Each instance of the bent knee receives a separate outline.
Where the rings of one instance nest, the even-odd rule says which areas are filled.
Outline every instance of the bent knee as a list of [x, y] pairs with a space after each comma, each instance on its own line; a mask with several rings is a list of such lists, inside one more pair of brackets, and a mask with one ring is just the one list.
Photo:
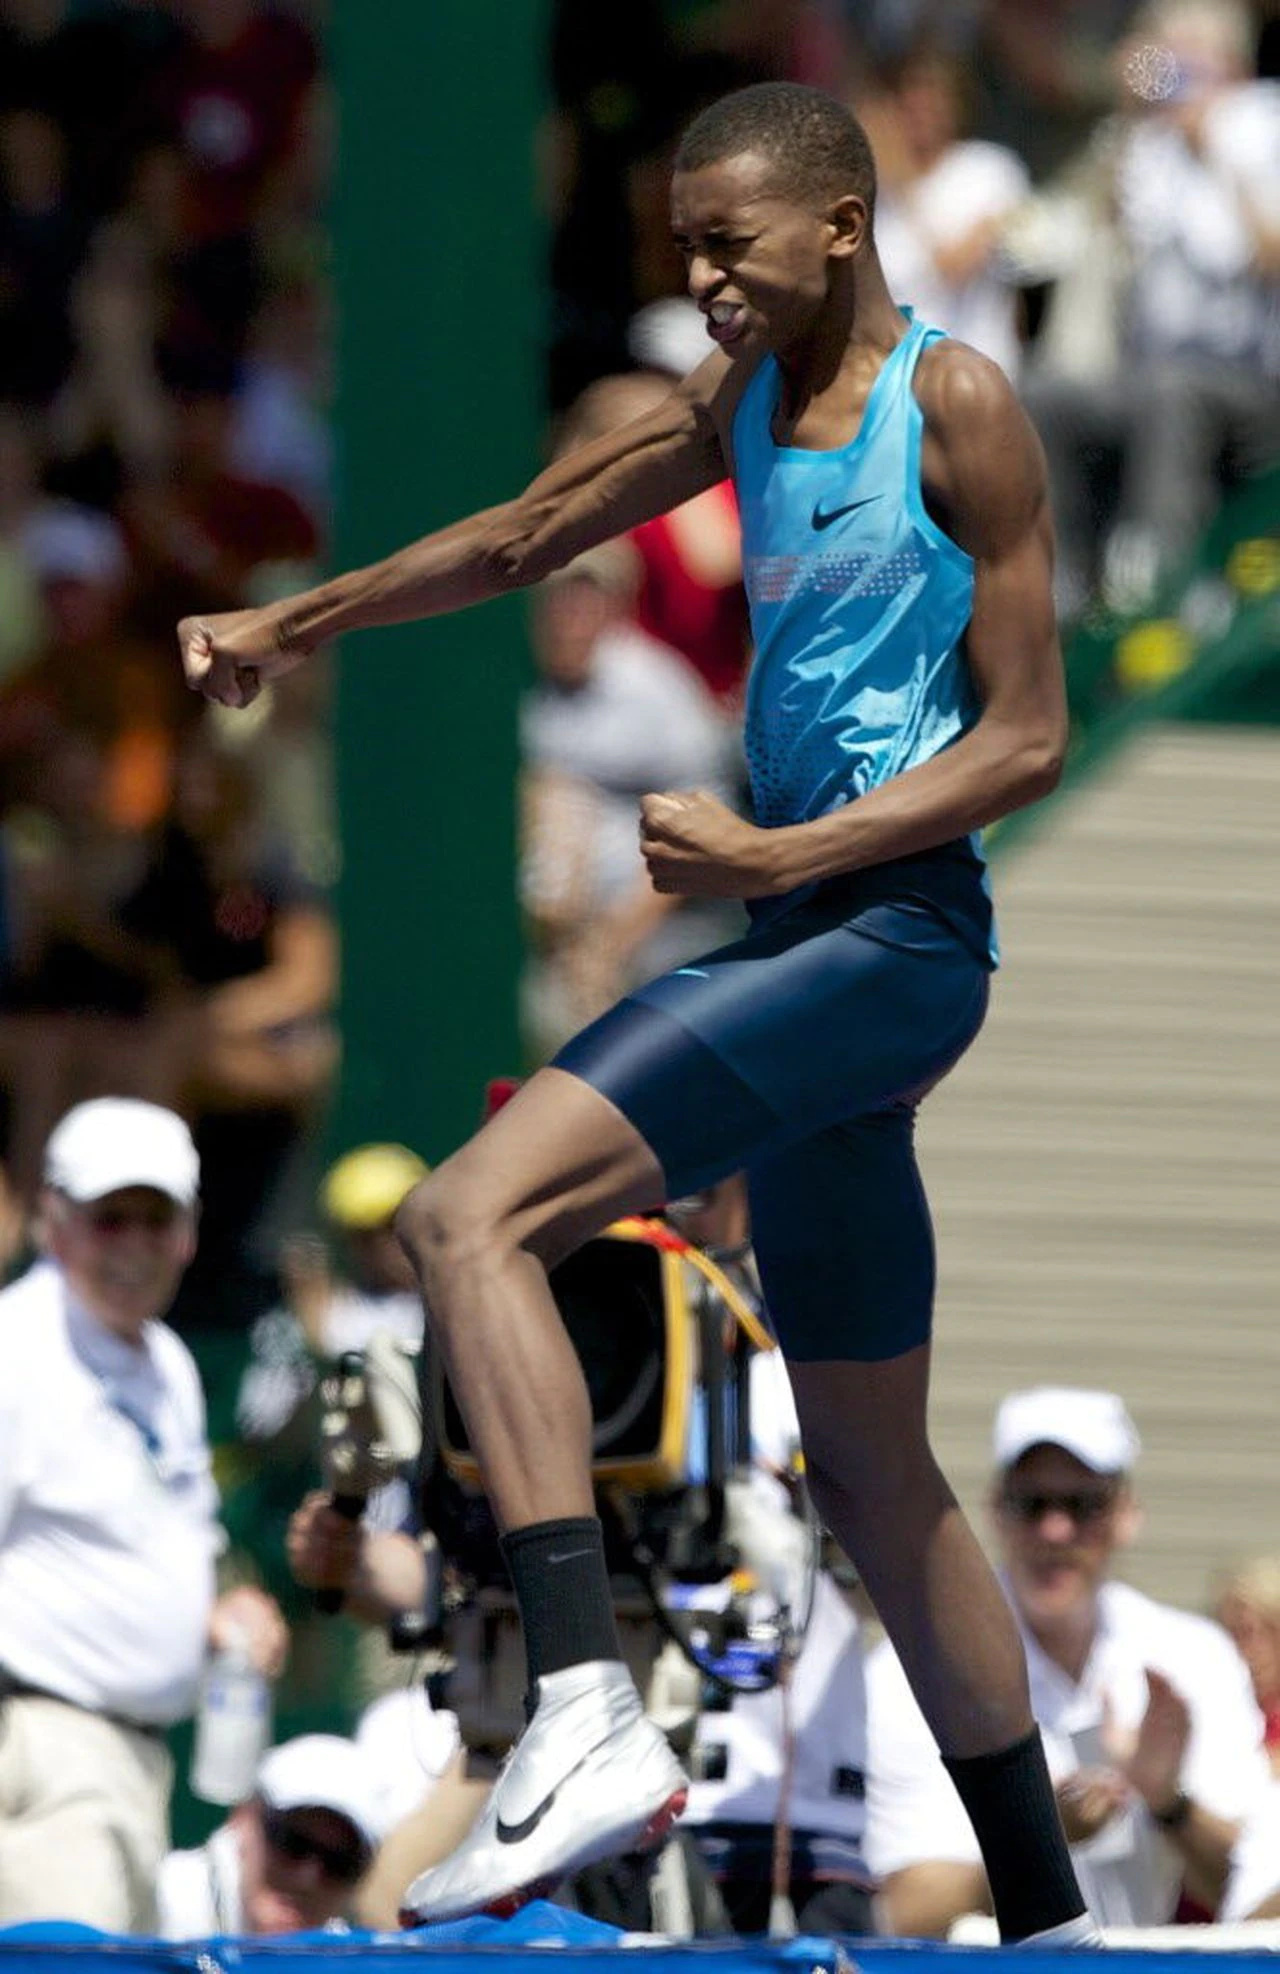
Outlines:
[[452, 1175], [447, 1164], [417, 1183], [401, 1204], [392, 1223], [397, 1237], [424, 1284], [477, 1265], [503, 1247], [503, 1217], [477, 1187]]

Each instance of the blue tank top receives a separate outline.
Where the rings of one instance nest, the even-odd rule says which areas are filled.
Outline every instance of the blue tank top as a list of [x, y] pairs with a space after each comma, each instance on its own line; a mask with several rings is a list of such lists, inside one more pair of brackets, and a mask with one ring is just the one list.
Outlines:
[[[816, 451], [778, 445], [771, 428], [781, 386], [779, 366], [768, 356], [749, 383], [733, 419], [733, 448], [742, 527], [744, 571], [755, 651], [746, 694], [745, 743], [756, 821], [765, 827], [799, 823], [828, 813], [947, 747], [975, 723], [980, 709], [963, 649], [973, 596], [973, 560], [932, 521], [924, 505], [920, 474], [923, 415], [911, 386], [920, 352], [945, 334], [905, 313], [909, 327], [874, 381], [857, 435], [844, 447]], [[962, 914], [990, 945], [990, 914], [977, 839], [881, 869], [944, 870], [943, 889], [955, 883], [963, 865], [980, 893]]]

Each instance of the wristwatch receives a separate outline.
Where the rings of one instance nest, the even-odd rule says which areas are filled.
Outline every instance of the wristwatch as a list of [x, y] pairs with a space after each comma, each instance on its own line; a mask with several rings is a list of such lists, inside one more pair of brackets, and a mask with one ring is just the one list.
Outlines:
[[1159, 1809], [1151, 1806], [1150, 1811], [1153, 1820], [1161, 1829], [1172, 1832], [1177, 1830], [1185, 1824], [1193, 1806], [1191, 1797], [1182, 1789], [1178, 1788], [1166, 1807]]

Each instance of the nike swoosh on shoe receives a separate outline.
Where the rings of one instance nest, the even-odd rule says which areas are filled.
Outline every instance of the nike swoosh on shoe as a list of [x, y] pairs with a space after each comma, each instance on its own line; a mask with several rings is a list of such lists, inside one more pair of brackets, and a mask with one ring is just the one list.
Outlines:
[[499, 1842], [508, 1845], [522, 1841], [536, 1829], [551, 1808], [559, 1791], [599, 1748], [612, 1738], [617, 1729], [612, 1727], [579, 1754], [526, 1815], [509, 1822], [503, 1816], [500, 1808], [495, 1807], [495, 1834]]

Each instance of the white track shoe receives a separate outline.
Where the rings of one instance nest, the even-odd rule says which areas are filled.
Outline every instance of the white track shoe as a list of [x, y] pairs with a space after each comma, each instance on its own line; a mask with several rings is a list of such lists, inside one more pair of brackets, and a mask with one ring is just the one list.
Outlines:
[[511, 1751], [475, 1825], [452, 1855], [413, 1881], [402, 1901], [400, 1923], [410, 1927], [484, 1912], [505, 1918], [586, 1864], [614, 1855], [658, 1846], [684, 1807], [689, 1783], [661, 1732], [645, 1715], [631, 1676], [621, 1661], [589, 1661], [539, 1678], [533, 1715]]

